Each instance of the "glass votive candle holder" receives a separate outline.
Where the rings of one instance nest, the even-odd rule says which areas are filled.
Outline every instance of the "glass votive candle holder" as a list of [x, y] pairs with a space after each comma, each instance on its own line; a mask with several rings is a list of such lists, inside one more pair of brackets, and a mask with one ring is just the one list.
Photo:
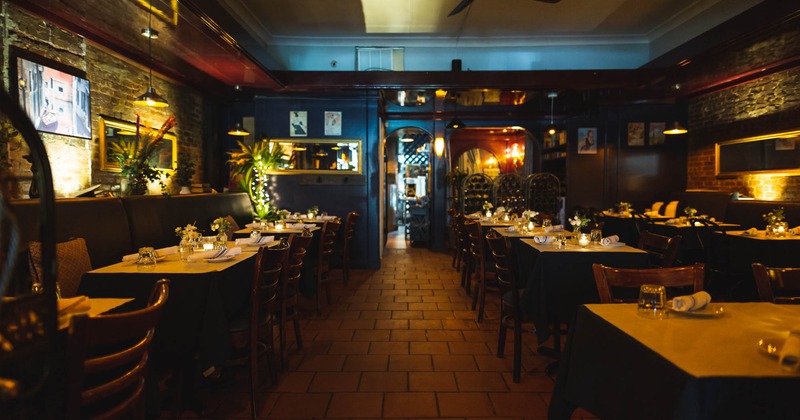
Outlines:
[[509, 221], [510, 219], [508, 214], [506, 214], [508, 213], [504, 214], [503, 219], [505, 221]]
[[601, 243], [602, 237], [602, 231], [599, 229], [592, 229], [590, 232], [590, 242], [593, 244], [598, 245]]
[[316, 215], [312, 212], [308, 212], [306, 216], [307, 216], [307, 219], [312, 220], [314, 219], [314, 215]]
[[527, 225], [527, 229], [530, 233], [531, 232], [533, 231], [535, 227], [533, 222], [531, 221], [529, 221]]
[[216, 240], [216, 236], [205, 236], [202, 238], [203, 250], [213, 250], [214, 248], [214, 244]]
[[275, 224], [274, 228], [277, 230], [283, 230], [285, 225], [283, 220], [280, 221], [276, 221]]
[[491, 210], [487, 210], [485, 214], [487, 216], [485, 217], [490, 217], [492, 216], [492, 212]]
[[579, 235], [578, 242], [578, 243], [582, 248], [586, 248], [590, 242], [589, 235], [583, 233]]

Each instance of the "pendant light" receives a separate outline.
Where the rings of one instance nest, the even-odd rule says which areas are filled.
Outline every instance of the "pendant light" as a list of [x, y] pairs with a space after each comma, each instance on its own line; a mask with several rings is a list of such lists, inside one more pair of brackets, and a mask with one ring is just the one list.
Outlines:
[[234, 126], [228, 133], [229, 135], [236, 136], [247, 136], [250, 134], [247, 130], [242, 127], [241, 123], [237, 122]]
[[134, 105], [156, 107], [168, 107], [169, 105], [167, 101], [155, 91], [155, 89], [152, 85], [152, 39], [157, 38], [159, 33], [152, 29], [152, 0], [149, 4], [149, 16], [148, 27], [146, 30], [142, 30], [142, 35], [148, 38], [149, 72], [149, 80], [148, 87], [145, 93], [135, 98], [133, 102]]
[[682, 126], [681, 126], [679, 122], [675, 121], [670, 129], [664, 131], [665, 136], [666, 135], [676, 135], [685, 134], [689, 131], [688, 130]]
[[547, 132], [549, 135], [553, 135], [557, 133], [557, 128], [554, 123], [554, 99], [559, 95], [555, 92], [550, 92], [547, 97], [551, 99], [551, 102], [550, 124], [547, 128]]

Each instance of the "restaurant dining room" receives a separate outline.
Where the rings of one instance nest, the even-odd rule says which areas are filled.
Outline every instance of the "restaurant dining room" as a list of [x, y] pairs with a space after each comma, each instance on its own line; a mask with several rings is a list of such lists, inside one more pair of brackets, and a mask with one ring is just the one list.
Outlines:
[[800, 4], [783, 0], [578, 1], [574, 0], [0, 0], [2, 88], [0, 92], [0, 419], [358, 419], [800, 419], [800, 188]]

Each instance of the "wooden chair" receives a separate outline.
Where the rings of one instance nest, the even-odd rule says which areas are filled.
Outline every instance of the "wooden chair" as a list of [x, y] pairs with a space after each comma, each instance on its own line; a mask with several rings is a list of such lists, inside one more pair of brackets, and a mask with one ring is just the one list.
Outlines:
[[[74, 297], [77, 293], [82, 275], [87, 272], [92, 270], [92, 266], [85, 239], [80, 237], [56, 244], [57, 274], [56, 279], [60, 296], [64, 298]], [[35, 279], [34, 281], [39, 281], [43, 278], [41, 260], [41, 242], [29, 242], [29, 253], [31, 272]]]
[[292, 321], [297, 348], [302, 350], [303, 344], [298, 316], [299, 308], [299, 284], [302, 276], [304, 261], [313, 236], [309, 231], [301, 235], [291, 234], [288, 241], [290, 245], [289, 256], [281, 274], [280, 309], [278, 315], [280, 342], [280, 356], [281, 366], [285, 366], [284, 359], [287, 350], [285, 324]]
[[459, 255], [458, 238], [457, 226], [455, 218], [458, 212], [454, 207], [450, 207], [447, 211], [448, 216], [450, 220], [450, 227], [452, 234], [452, 241], [451, 245], [453, 248], [453, 255], [452, 266], [456, 269]]
[[[472, 274], [475, 273], [475, 280], [473, 293], [472, 310], [477, 309], [477, 322], [482, 322], [484, 317], [487, 280], [489, 270], [487, 269], [485, 247], [485, 237], [482, 233], [480, 223], [474, 222], [470, 223], [466, 223], [465, 227], [468, 234], [470, 243], [471, 265], [471, 270], [468, 271], [467, 284], [471, 283]], [[467, 289], [469, 293], [469, 285]]]
[[321, 303], [323, 287], [326, 295], [328, 305], [332, 304], [330, 285], [330, 262], [335, 242], [335, 237], [341, 224], [341, 219], [335, 219], [324, 223], [320, 234], [320, 238], [318, 258], [315, 269], [317, 284], [317, 293], [316, 304], [318, 314], [321, 314]]
[[342, 245], [342, 273], [344, 286], [347, 286], [350, 278], [350, 268], [352, 245], [356, 223], [360, 218], [360, 214], [356, 212], [349, 212], [345, 220]]
[[663, 268], [672, 267], [675, 261], [679, 249], [682, 236], [678, 235], [671, 237], [659, 235], [646, 231], [641, 231], [639, 238], [638, 248], [647, 252], [650, 260], [650, 264], [651, 268]]
[[514, 357], [513, 362], [513, 381], [519, 384], [521, 372], [522, 330], [523, 314], [520, 307], [520, 296], [521, 292], [511, 254], [511, 248], [506, 238], [493, 229], [485, 236], [490, 248], [495, 262], [496, 278], [501, 292], [500, 319], [499, 335], [497, 349], [497, 357], [503, 357], [508, 327], [513, 330]]
[[117, 418], [121, 417], [144, 418], [144, 399], [145, 379], [149, 357], [148, 352], [158, 323], [169, 294], [169, 280], [163, 279], [156, 282], [151, 292], [149, 303], [145, 308], [125, 313], [90, 316], [85, 314], [75, 315], [70, 320], [66, 359], [67, 394], [65, 418], [73, 419], [84, 418]]
[[237, 356], [228, 361], [228, 365], [238, 365], [247, 364], [249, 368], [250, 397], [252, 418], [256, 418], [256, 389], [259, 383], [258, 376], [258, 364], [259, 356], [263, 355], [267, 357], [272, 383], [277, 383], [277, 371], [274, 355], [274, 316], [280, 309], [278, 296], [280, 287], [280, 279], [284, 263], [289, 255], [289, 246], [287, 242], [271, 248], [260, 247], [256, 256], [255, 267], [250, 289], [250, 309], [245, 317], [232, 320], [229, 324], [229, 335]]
[[787, 268], [767, 267], [759, 263], [753, 263], [752, 268], [759, 296], [761, 301], [779, 304], [800, 304], [800, 268]]
[[457, 270], [461, 271], [461, 284], [467, 291], [469, 293], [468, 285], [465, 280], [465, 267], [470, 264], [469, 245], [469, 237], [465, 227], [465, 225], [468, 221], [473, 222], [461, 213], [457, 213], [454, 219], [454, 231], [456, 235], [455, 242], [456, 240], [457, 253], [455, 265]]
[[[668, 295], [670, 295], [670, 289], [685, 287], [692, 287], [692, 293], [703, 291], [704, 269], [703, 264], [695, 264], [691, 266], [664, 268], [634, 269], [625, 269], [609, 267], [601, 264], [593, 264], [594, 277], [601, 303], [636, 302], [638, 294], [636, 292], [642, 284], [653, 284], [662, 285], [668, 288]], [[614, 298], [615, 289], [629, 289], [629, 296], [621, 298]]]

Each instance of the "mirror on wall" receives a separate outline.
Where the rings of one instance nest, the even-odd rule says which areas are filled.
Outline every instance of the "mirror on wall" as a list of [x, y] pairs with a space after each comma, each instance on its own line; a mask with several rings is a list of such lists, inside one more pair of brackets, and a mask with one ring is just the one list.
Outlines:
[[[120, 166], [113, 158], [112, 150], [110, 145], [115, 142], [136, 140], [136, 123], [130, 122], [106, 116], [99, 116], [99, 130], [100, 158], [101, 170], [112, 172], [121, 172]], [[177, 152], [177, 137], [172, 133], [166, 133], [163, 137], [163, 141], [161, 145], [154, 153], [149, 163], [153, 168], [164, 170], [172, 170], [176, 168]], [[158, 128], [153, 128], [152, 133], [158, 131]]]
[[278, 168], [269, 173], [276, 174], [362, 174], [362, 140], [351, 139], [271, 139], [269, 144], [282, 147], [285, 156]]
[[464, 152], [457, 160], [456, 166], [468, 174], [481, 173], [491, 177], [496, 177], [500, 174], [499, 162], [496, 156], [491, 152], [487, 150], [479, 148], [474, 148]]
[[800, 173], [800, 130], [796, 131], [783, 132], [716, 143], [716, 175], [720, 177], [757, 173]]

